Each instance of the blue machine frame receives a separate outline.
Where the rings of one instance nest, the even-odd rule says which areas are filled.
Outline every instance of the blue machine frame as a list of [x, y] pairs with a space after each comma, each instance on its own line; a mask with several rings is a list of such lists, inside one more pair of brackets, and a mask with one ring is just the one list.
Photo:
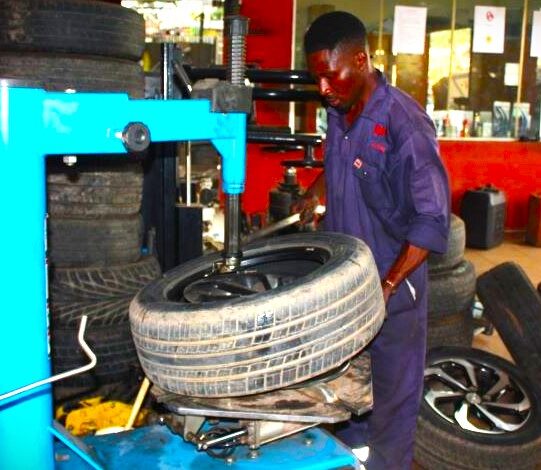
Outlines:
[[[125, 94], [55, 93], [33, 88], [17, 88], [0, 79], [0, 158], [2, 173], [0, 185], [0, 245], [4, 250], [0, 287], [3, 308], [0, 313], [0, 395], [49, 377], [51, 373], [48, 334], [46, 243], [46, 219], [45, 156], [50, 155], [118, 154], [126, 152], [122, 139], [123, 130], [131, 123], [142, 123], [149, 129], [151, 141], [211, 140], [222, 156], [222, 185], [227, 194], [243, 193], [245, 179], [246, 115], [212, 113], [208, 100], [129, 100]], [[0, 402], [0, 467], [11, 470], [101, 467], [100, 460], [118, 468], [156, 468], [215, 468], [220, 464], [205, 454], [198, 454], [193, 447], [164, 428], [151, 427], [116, 436], [87, 439], [88, 445], [68, 436], [66, 431], [53, 420], [51, 385], [44, 385]], [[346, 447], [318, 428], [266, 446], [255, 462], [244, 456], [235, 464], [235, 468], [256, 468], [277, 469], [285, 466], [312, 470], [342, 467], [358, 468], [358, 462]], [[62, 453], [74, 457], [68, 462], [59, 462], [55, 466], [53, 436], [67, 444]], [[139, 451], [125, 456], [123, 443]]]
[[[245, 177], [246, 118], [244, 114], [212, 114], [208, 100], [129, 100], [126, 94], [72, 93], [47, 92], [40, 89], [10, 87], [8, 82], [0, 80], [0, 157], [2, 176], [0, 184], [0, 218], [3, 227], [0, 231], [0, 245], [4, 250], [0, 288], [3, 308], [0, 313], [0, 394], [48, 377], [51, 373], [49, 352], [46, 274], [46, 211], [45, 156], [53, 154], [68, 155], [126, 153], [121, 133], [130, 122], [142, 122], [148, 127], [152, 141], [211, 140], [222, 156], [222, 185], [227, 194], [243, 193]], [[46, 385], [0, 402], [0, 464], [5, 469], [54, 469], [51, 385]]]

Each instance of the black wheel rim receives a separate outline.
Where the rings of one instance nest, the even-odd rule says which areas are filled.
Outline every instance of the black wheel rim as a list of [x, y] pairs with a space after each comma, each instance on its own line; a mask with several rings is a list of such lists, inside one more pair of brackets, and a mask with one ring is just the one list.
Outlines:
[[482, 434], [498, 435], [507, 433], [516, 432], [527, 424], [532, 414], [532, 407], [528, 390], [512, 374], [486, 361], [457, 357], [436, 360], [426, 368], [424, 376], [425, 383], [424, 400], [431, 410], [448, 422], [464, 431]]
[[166, 293], [167, 300], [198, 304], [250, 296], [258, 294], [284, 286], [315, 271], [327, 262], [330, 256], [329, 252], [323, 249], [315, 247], [300, 247], [290, 249], [270, 251], [266, 253], [251, 256], [246, 254], [242, 259], [240, 268], [236, 272], [228, 273], [219, 273], [211, 266], [181, 281]]

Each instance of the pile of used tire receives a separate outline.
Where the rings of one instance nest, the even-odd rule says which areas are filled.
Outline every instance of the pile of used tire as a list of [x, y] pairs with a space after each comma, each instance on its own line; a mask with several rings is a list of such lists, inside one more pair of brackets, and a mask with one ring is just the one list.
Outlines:
[[[52, 356], [54, 373], [72, 369], [89, 362], [78, 345], [77, 334], [81, 316], [89, 315], [85, 338], [98, 357], [97, 366], [90, 372], [62, 381], [61, 386], [93, 387], [107, 382], [124, 380], [138, 363], [129, 328], [128, 309], [130, 300], [140, 288], [161, 274], [157, 261], [151, 256], [141, 257], [142, 226], [139, 212], [142, 194], [143, 174], [140, 163], [128, 160], [125, 156], [80, 156], [74, 166], [66, 166], [60, 157], [47, 158], [48, 250]], [[139, 63], [144, 47], [144, 19], [134, 11], [109, 3], [78, 0], [0, 0], [0, 77], [16, 79], [56, 91], [126, 92], [134, 99], [144, 95], [144, 75]]]
[[439, 346], [471, 346], [474, 328], [472, 313], [472, 308], [475, 297], [476, 280], [474, 267], [472, 263], [464, 259], [465, 239], [465, 226], [463, 221], [455, 215], [451, 215], [451, 219], [448, 249], [445, 254], [431, 254], [428, 259], [429, 275], [428, 310], [428, 327], [427, 350]]
[[129, 303], [138, 290], [161, 275], [158, 261], [152, 256], [141, 256], [142, 221], [139, 213], [142, 194], [143, 174], [140, 164], [116, 157], [85, 161], [84, 156], [76, 167], [66, 169], [49, 164], [48, 183], [48, 232], [50, 275], [49, 281], [53, 367], [55, 372], [69, 370], [89, 362], [77, 342], [77, 332], [82, 314], [88, 316], [86, 340], [98, 358], [97, 366], [89, 372], [64, 381], [62, 385], [89, 387], [124, 380], [137, 370], [138, 362], [130, 331], [128, 315]]

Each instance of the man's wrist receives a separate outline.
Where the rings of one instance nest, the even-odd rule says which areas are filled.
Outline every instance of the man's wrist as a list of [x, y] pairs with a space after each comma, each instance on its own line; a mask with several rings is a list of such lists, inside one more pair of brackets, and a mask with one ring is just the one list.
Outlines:
[[382, 285], [383, 287], [387, 287], [390, 289], [391, 293], [392, 294], [393, 294], [397, 291], [398, 287], [398, 286], [396, 283], [391, 280], [387, 278], [382, 281]]

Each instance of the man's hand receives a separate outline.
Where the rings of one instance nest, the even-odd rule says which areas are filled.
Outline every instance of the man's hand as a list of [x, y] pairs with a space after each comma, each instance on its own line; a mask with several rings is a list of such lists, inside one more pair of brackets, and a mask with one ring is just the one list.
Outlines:
[[300, 220], [299, 224], [302, 226], [306, 225], [315, 221], [315, 213], [316, 209], [319, 204], [319, 198], [311, 193], [305, 193], [297, 202], [292, 205], [291, 209], [292, 213], [298, 213], [300, 216]]
[[389, 281], [385, 280], [383, 280], [381, 284], [385, 304], [387, 305], [389, 298], [393, 295], [395, 291], [395, 287]]
[[384, 298], [386, 305], [391, 295], [395, 293], [400, 283], [404, 281], [408, 275], [420, 266], [426, 259], [428, 257], [429, 251], [423, 248], [417, 247], [407, 242], [405, 242], [398, 257], [381, 283]]
[[325, 181], [323, 172], [321, 172], [306, 191], [297, 202], [292, 205], [291, 209], [292, 213], [296, 213], [300, 214], [300, 221], [299, 223], [302, 227], [315, 221], [316, 217], [315, 211], [325, 193]]

